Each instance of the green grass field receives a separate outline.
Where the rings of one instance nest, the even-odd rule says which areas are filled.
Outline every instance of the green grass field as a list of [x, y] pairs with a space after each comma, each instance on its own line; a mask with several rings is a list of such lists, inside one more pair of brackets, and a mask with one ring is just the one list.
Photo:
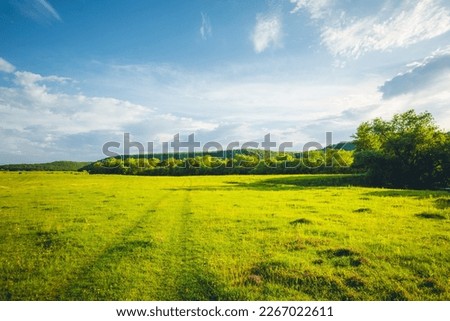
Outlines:
[[450, 193], [443, 191], [417, 191], [338, 186], [350, 180], [341, 176], [209, 176], [181, 177], [97, 176], [78, 173], [14, 173], [2, 172], [0, 179], [0, 300], [450, 300]]

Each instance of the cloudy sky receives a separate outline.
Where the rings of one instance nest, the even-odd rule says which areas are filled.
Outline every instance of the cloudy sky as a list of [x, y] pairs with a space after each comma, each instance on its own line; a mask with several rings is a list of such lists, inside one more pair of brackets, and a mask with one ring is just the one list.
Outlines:
[[180, 133], [181, 141], [193, 132], [200, 142], [216, 141], [225, 146], [231, 142], [261, 141], [267, 132], [278, 142], [292, 141], [297, 150], [310, 141], [325, 142], [325, 132], [332, 132], [334, 142], [349, 140], [360, 122], [377, 117], [388, 118], [394, 114], [412, 108], [418, 111], [430, 111], [442, 129], [450, 130], [450, 2], [446, 0], [194, 0], [187, 1], [165, 0], [118, 0], [102, 1], [80, 0], [5, 0], [0, 2], [0, 134], [1, 145], [0, 163], [39, 162], [58, 160], [95, 160], [103, 157], [102, 146], [107, 141], [122, 142], [124, 133], [130, 133], [132, 139], [141, 143], [154, 142], [156, 147]]

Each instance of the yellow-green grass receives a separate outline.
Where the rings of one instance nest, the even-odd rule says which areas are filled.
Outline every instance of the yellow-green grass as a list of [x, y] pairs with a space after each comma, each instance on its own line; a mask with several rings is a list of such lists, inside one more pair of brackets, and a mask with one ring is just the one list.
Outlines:
[[90, 175], [78, 173], [5, 173], [0, 174], [0, 300], [450, 300], [450, 194], [445, 191], [421, 191], [335, 186], [339, 181], [346, 182], [350, 178], [337, 175], [148, 177]]

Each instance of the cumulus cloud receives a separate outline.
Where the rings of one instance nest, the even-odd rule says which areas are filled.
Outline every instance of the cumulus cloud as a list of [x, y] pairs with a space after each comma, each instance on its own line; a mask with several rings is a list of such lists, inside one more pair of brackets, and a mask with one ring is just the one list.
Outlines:
[[271, 46], [280, 46], [282, 38], [282, 26], [281, 17], [278, 15], [258, 15], [256, 19], [256, 24], [253, 31], [252, 36], [252, 40], [255, 52], [260, 53], [266, 50]]
[[212, 34], [212, 29], [210, 20], [208, 15], [207, 14], [202, 12], [201, 15], [202, 20], [201, 22], [200, 33], [201, 37], [203, 40], [207, 40]]
[[0, 57], [0, 72], [11, 73], [15, 71], [15, 67], [10, 63], [4, 59]]
[[322, 1], [297, 0], [294, 12], [305, 8], [310, 14], [312, 19], [321, 24], [321, 40], [323, 45], [333, 54], [337, 56], [357, 58], [365, 53], [375, 51], [386, 51], [396, 48], [404, 48], [425, 40], [431, 39], [450, 31], [450, 9], [439, 0], [401, 1], [397, 7], [391, 7], [391, 2], [387, 1], [382, 9], [375, 14], [363, 17], [349, 16], [345, 9], [337, 9], [330, 1], [320, 0]]
[[103, 157], [101, 150], [102, 144], [110, 140], [120, 141], [124, 132], [131, 132], [145, 142], [165, 133], [172, 135], [179, 131], [194, 131], [211, 130], [215, 128], [216, 124], [187, 117], [181, 117], [165, 112], [161, 112], [154, 108], [125, 100], [109, 97], [88, 96], [81, 93], [69, 94], [70, 90], [71, 80], [67, 78], [56, 76], [45, 76], [27, 71], [16, 71], [7, 87], [0, 87], [0, 116], [2, 120], [0, 127], [0, 139], [3, 143], [2, 155], [0, 157], [0, 163], [13, 159], [17, 161], [43, 161], [59, 159], [89, 159], [93, 160]]
[[438, 86], [441, 84], [448, 84], [450, 79], [450, 46], [436, 51], [429, 56], [418, 62], [414, 62], [408, 65], [410, 69], [405, 72], [400, 74], [385, 82], [379, 89], [382, 94], [384, 99], [388, 99], [403, 94], [425, 90], [428, 90], [432, 86]]

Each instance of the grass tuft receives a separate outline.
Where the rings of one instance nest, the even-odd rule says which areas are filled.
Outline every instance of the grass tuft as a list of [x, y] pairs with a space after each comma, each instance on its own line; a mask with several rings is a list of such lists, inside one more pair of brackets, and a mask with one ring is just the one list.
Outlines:
[[343, 248], [339, 248], [341, 249], [331, 250], [331, 249], [324, 252], [329, 256], [332, 257], [347, 257], [351, 256], [358, 255], [357, 253], [349, 249]]
[[290, 222], [290, 225], [294, 225], [305, 224], [312, 224], [312, 221], [308, 219], [304, 218], [300, 218]]
[[450, 208], [450, 198], [438, 198], [435, 202], [435, 206], [439, 209], [446, 209]]
[[435, 213], [431, 213], [423, 212], [425, 213], [416, 214], [416, 217], [427, 219], [444, 220], [448, 219], [447, 218], [447, 217], [441, 214]]
[[354, 276], [346, 279], [345, 278], [345, 283], [348, 287], [356, 289], [361, 289], [365, 287], [365, 282], [358, 277]]

